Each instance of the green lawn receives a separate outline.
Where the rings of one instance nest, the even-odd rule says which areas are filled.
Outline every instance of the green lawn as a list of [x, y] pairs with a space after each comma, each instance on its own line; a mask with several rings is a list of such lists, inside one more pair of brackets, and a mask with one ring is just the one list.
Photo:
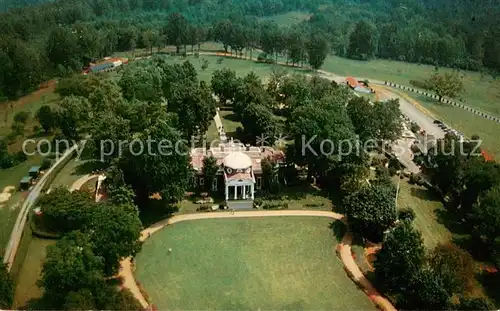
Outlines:
[[85, 171], [81, 171], [82, 169], [83, 161], [80, 161], [75, 158], [67, 163], [56, 176], [52, 183], [51, 188], [62, 187], [60, 186], [70, 188], [72, 184], [80, 178], [86, 175], [88, 173]]
[[[414, 223], [415, 227], [422, 233], [426, 247], [430, 249], [440, 242], [444, 243], [450, 241], [452, 236], [449, 230], [442, 224], [438, 220], [437, 211], [444, 208], [442, 204], [437, 197], [433, 196], [427, 188], [416, 185], [411, 185], [405, 180], [401, 180], [397, 204], [398, 209], [403, 208], [410, 208], [415, 211], [416, 217]], [[395, 180], [396, 184], [399, 181]]]
[[[316, 217], [274, 217], [255, 219], [221, 219], [201, 220], [178, 223], [164, 229], [145, 242], [142, 252], [137, 256], [136, 278], [146, 290], [152, 301], [160, 310], [172, 309], [179, 310], [223, 310], [274, 309], [291, 310], [306, 309], [375, 310], [374, 306], [361, 290], [348, 277], [335, 253], [335, 248], [338, 242], [331, 228], [332, 219]], [[341, 226], [340, 222], [334, 224]]]
[[36, 299], [41, 297], [42, 291], [36, 284], [37, 280], [39, 280], [46, 254], [46, 247], [55, 244], [56, 240], [49, 240], [33, 237], [29, 244], [28, 250], [17, 277], [16, 282], [15, 294], [13, 308], [16, 309], [20, 309], [25, 306], [32, 299]]
[[[409, 80], [423, 80], [429, 77], [434, 71], [434, 66], [414, 64], [403, 62], [384, 60], [360, 61], [343, 58], [335, 56], [328, 56], [322, 68], [327, 71], [330, 71], [343, 76], [355, 76], [378, 80], [387, 80], [399, 84], [410, 85]], [[500, 117], [500, 106], [496, 105], [500, 98], [500, 81], [494, 79], [490, 76], [483, 76], [480, 72], [462, 71], [465, 92], [462, 96], [467, 105], [490, 112]], [[453, 69], [445, 68], [440, 68], [439, 72], [451, 72]], [[464, 118], [472, 114], [464, 111]]]

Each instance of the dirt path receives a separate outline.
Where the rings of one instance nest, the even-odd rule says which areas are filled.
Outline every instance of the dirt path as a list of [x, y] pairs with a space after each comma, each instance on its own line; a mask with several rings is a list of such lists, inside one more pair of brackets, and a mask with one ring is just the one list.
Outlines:
[[[233, 214], [220, 212], [216, 213], [204, 213], [181, 215], [177, 216], [161, 221], [142, 231], [140, 240], [143, 241], [158, 231], [171, 224], [186, 221], [204, 219], [238, 218], [259, 217], [288, 216], [309, 216], [326, 217], [345, 222], [344, 215], [332, 212], [321, 211], [297, 210], [286, 210], [282, 211], [240, 211]], [[360, 285], [365, 293], [381, 310], [392, 311], [396, 310], [388, 300], [378, 293], [367, 278], [363, 274], [355, 262], [351, 252], [352, 237], [350, 233], [346, 233], [338, 247], [338, 253], [340, 258], [353, 281]], [[149, 308], [149, 304], [136, 283], [133, 272], [133, 266], [129, 257], [121, 262], [119, 276], [122, 278], [124, 287], [129, 289], [144, 308]]]

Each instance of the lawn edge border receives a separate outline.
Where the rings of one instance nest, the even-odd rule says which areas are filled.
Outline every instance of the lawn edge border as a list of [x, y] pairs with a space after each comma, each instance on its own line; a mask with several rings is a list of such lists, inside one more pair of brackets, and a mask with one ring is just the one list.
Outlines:
[[[307, 216], [326, 217], [341, 221], [347, 225], [344, 215], [338, 213], [323, 211], [301, 210], [289, 210], [285, 211], [243, 211], [232, 213], [226, 212], [179, 215], [160, 221], [145, 229], [141, 233], [140, 241], [143, 242], [155, 233], [172, 224], [185, 221], [207, 219], [241, 218], [282, 216]], [[351, 248], [352, 240], [352, 234], [347, 230], [338, 246], [337, 244], [336, 252], [343, 264], [347, 274], [351, 279], [368, 297], [379, 309], [387, 311], [394, 311], [396, 310], [390, 301], [381, 295], [361, 271], [359, 267], [352, 256]], [[143, 294], [144, 289], [141, 290], [135, 278], [133, 270], [134, 266], [132, 257], [128, 257], [120, 262], [120, 267], [119, 276], [123, 281], [122, 286], [128, 289], [140, 303], [144, 309], [155, 310], [154, 304], [146, 299]]]

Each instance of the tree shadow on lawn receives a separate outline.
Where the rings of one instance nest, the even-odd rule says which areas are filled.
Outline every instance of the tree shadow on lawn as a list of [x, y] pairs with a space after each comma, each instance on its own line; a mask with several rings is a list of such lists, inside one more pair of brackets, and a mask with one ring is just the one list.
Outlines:
[[435, 209], [434, 212], [437, 218], [438, 223], [443, 224], [451, 233], [460, 235], [467, 234], [469, 233], [468, 228], [466, 224], [462, 223], [462, 221], [456, 217], [454, 215], [444, 208], [438, 208], [440, 209]]
[[347, 227], [346, 226], [342, 221], [338, 220], [337, 220], [330, 223], [329, 226], [338, 242], [342, 241], [343, 238], [347, 231]]
[[179, 210], [178, 206], [169, 204], [162, 200], [148, 199], [147, 201], [139, 204], [139, 218], [140, 218], [144, 228], [146, 228], [158, 222], [166, 219], [170, 217]]
[[414, 186], [412, 186], [410, 192], [412, 196], [425, 201], [436, 202], [442, 203], [441, 202], [438, 197], [435, 193], [428, 189], [424, 187]]
[[96, 171], [104, 170], [109, 166], [105, 164], [106, 163], [96, 160], [81, 160], [82, 163], [76, 167], [73, 173], [73, 175], [81, 175], [90, 174]]
[[240, 121], [241, 123], [241, 121], [235, 113], [230, 113], [232, 114], [228, 114], [220, 117], [223, 119], [227, 119], [226, 120], [239, 123]]

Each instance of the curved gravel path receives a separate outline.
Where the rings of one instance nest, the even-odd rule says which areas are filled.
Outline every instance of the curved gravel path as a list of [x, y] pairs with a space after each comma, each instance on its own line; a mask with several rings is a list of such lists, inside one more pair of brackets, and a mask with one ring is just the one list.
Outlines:
[[[153, 234], [167, 226], [176, 223], [184, 221], [204, 219], [238, 218], [284, 216], [311, 216], [326, 217], [341, 221], [346, 223], [344, 215], [332, 212], [323, 211], [301, 210], [284, 210], [282, 211], [240, 211], [233, 214], [228, 212], [204, 213], [182, 215], [174, 216], [168, 219], [161, 221], [142, 231], [140, 240], [144, 241]], [[396, 310], [388, 299], [381, 296], [361, 271], [355, 262], [351, 252], [352, 236], [348, 231], [338, 245], [338, 254], [352, 280], [359, 285], [365, 293], [380, 309], [388, 311]], [[133, 272], [133, 265], [130, 258], [126, 258], [121, 263], [119, 275], [123, 281], [123, 287], [128, 288], [145, 309], [150, 307], [146, 299], [136, 283]]]

